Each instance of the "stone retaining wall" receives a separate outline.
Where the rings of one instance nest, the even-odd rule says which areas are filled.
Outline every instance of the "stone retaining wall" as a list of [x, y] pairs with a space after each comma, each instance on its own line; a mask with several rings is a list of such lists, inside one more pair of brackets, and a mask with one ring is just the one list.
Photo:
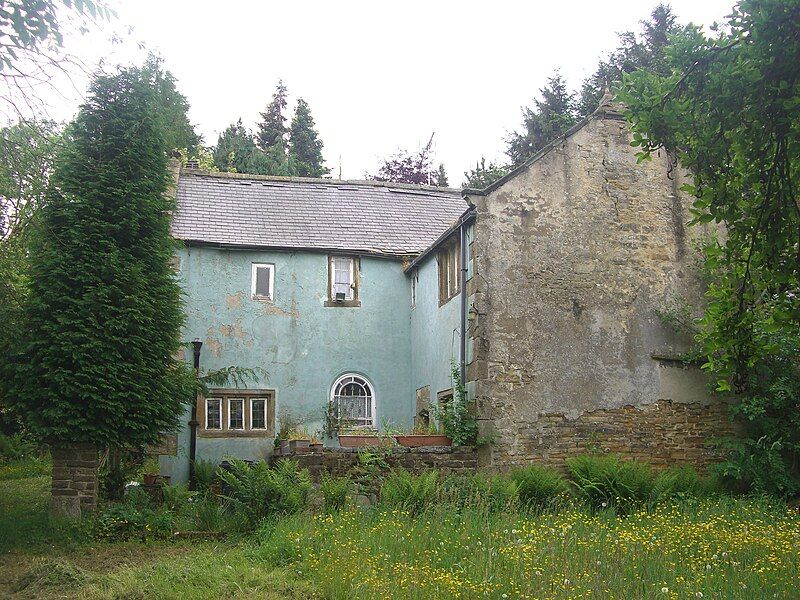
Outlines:
[[692, 465], [701, 469], [721, 459], [721, 453], [710, 444], [716, 438], [733, 436], [738, 432], [739, 424], [731, 421], [727, 404], [721, 402], [709, 404], [662, 401], [636, 407], [630, 405], [615, 409], [601, 409], [587, 412], [572, 420], [559, 413], [543, 413], [529, 423], [520, 423], [512, 443], [495, 449], [494, 463], [508, 466], [534, 463], [563, 469], [565, 458], [588, 452], [613, 453], [649, 463], [656, 467], [680, 465]]
[[[387, 450], [384, 459], [390, 468], [402, 468], [415, 473], [437, 468], [442, 474], [459, 473], [473, 473], [477, 470], [478, 462], [477, 453], [472, 447], [434, 447], [404, 448], [400, 447]], [[309, 470], [314, 480], [318, 480], [324, 472], [338, 477], [346, 475], [359, 463], [358, 448], [327, 448], [320, 452], [296, 452], [288, 457], [298, 461], [300, 466]], [[379, 448], [365, 450], [384, 451]], [[287, 457], [275, 456], [273, 460]]]
[[73, 445], [53, 447], [51, 452], [53, 465], [51, 511], [56, 516], [72, 518], [79, 518], [82, 512], [92, 512], [97, 508], [98, 486], [99, 454], [96, 446], [89, 444], [73, 444]]

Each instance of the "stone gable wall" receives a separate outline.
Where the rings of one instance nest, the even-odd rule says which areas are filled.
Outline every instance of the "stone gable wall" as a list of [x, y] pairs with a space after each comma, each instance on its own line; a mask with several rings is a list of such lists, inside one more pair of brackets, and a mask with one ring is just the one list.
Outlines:
[[472, 250], [474, 274], [468, 286], [470, 308], [468, 386], [476, 400], [483, 431], [496, 441], [482, 456], [482, 461], [496, 468], [535, 462], [558, 464], [569, 454], [582, 452], [595, 441], [607, 449], [660, 464], [690, 462], [702, 464], [714, 458], [705, 445], [714, 434], [724, 435], [731, 427], [725, 410], [707, 391], [703, 373], [672, 359], [687, 348], [689, 340], [662, 325], [656, 313], [679, 295], [699, 304], [703, 289], [696, 275], [699, 262], [693, 243], [711, 230], [697, 226], [687, 229], [691, 199], [678, 190], [688, 180], [666, 152], [655, 153], [652, 161], [637, 162], [627, 123], [612, 111], [593, 119], [526, 169], [487, 195], [468, 198], [478, 208]]

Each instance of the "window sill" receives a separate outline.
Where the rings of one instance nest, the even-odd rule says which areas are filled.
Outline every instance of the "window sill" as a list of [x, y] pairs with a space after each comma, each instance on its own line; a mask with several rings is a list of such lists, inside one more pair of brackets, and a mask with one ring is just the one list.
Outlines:
[[268, 296], [264, 296], [252, 295], [250, 300], [261, 302], [272, 302], [273, 300], [272, 298]]
[[323, 303], [325, 307], [361, 307], [361, 303], [360, 300], [351, 300], [339, 301], [331, 300], [327, 300]]
[[270, 438], [274, 437], [274, 433], [266, 429], [260, 430], [229, 430], [231, 429], [215, 430], [199, 429], [197, 433], [198, 437], [205, 438]]
[[454, 299], [460, 295], [460, 292], [457, 293], [444, 299], [440, 299], [439, 303], [439, 307], [441, 307], [445, 305], [450, 302], [450, 300]]

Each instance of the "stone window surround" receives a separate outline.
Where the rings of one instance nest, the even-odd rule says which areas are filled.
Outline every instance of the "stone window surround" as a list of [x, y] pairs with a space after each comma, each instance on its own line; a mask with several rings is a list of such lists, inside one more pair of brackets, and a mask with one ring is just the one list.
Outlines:
[[460, 281], [461, 257], [460, 240], [458, 236], [453, 236], [448, 240], [443, 242], [440, 248], [437, 252], [437, 269], [439, 304], [440, 307], [446, 304], [453, 298], [459, 295], [460, 291]]
[[[242, 389], [216, 388], [210, 390], [207, 396], [198, 398], [197, 405], [197, 413], [199, 422], [198, 437], [212, 438], [229, 437], [275, 437], [275, 390], [269, 389]], [[206, 429], [206, 422], [207, 416], [206, 409], [206, 399], [221, 399], [221, 429]], [[229, 403], [231, 399], [243, 399], [244, 411], [244, 429], [229, 429]], [[260, 429], [252, 429], [252, 399], [265, 399], [266, 428]]]
[[[328, 278], [326, 295], [327, 299], [324, 303], [324, 307], [360, 307], [361, 303], [359, 295], [360, 289], [360, 260], [358, 256], [342, 254], [330, 254], [328, 257]], [[351, 260], [353, 297], [349, 300], [337, 302], [333, 293], [333, 258], [347, 258]]]

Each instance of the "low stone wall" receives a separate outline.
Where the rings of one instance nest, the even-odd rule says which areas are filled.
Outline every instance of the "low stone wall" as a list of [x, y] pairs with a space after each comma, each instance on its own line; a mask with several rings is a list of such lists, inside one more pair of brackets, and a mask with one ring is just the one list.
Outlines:
[[[417, 473], [431, 469], [438, 469], [442, 474], [459, 473], [473, 473], [477, 470], [478, 462], [477, 453], [472, 447], [431, 447], [409, 448], [398, 447], [387, 450], [384, 459], [390, 468], [401, 468]], [[327, 448], [320, 452], [304, 452], [291, 454], [288, 458], [298, 461], [300, 466], [308, 469], [314, 480], [318, 480], [324, 472], [336, 476], [346, 476], [359, 461], [357, 448]], [[274, 456], [272, 460], [288, 457]], [[374, 448], [370, 450], [383, 450]]]
[[494, 448], [492, 463], [498, 467], [532, 463], [563, 468], [565, 458], [592, 451], [600, 451], [647, 462], [656, 467], [660, 467], [689, 464], [702, 469], [720, 460], [722, 454], [709, 443], [714, 439], [734, 435], [739, 431], [739, 425], [730, 419], [728, 405], [721, 402], [709, 404], [662, 401], [637, 407], [628, 405], [617, 409], [601, 409], [584, 413], [574, 420], [557, 413], [541, 414], [533, 421], [518, 428], [514, 445]]
[[82, 512], [92, 512], [97, 508], [98, 486], [99, 454], [96, 446], [89, 444], [75, 444], [53, 447], [51, 451], [53, 466], [51, 512], [57, 516], [73, 518], [80, 517]]

